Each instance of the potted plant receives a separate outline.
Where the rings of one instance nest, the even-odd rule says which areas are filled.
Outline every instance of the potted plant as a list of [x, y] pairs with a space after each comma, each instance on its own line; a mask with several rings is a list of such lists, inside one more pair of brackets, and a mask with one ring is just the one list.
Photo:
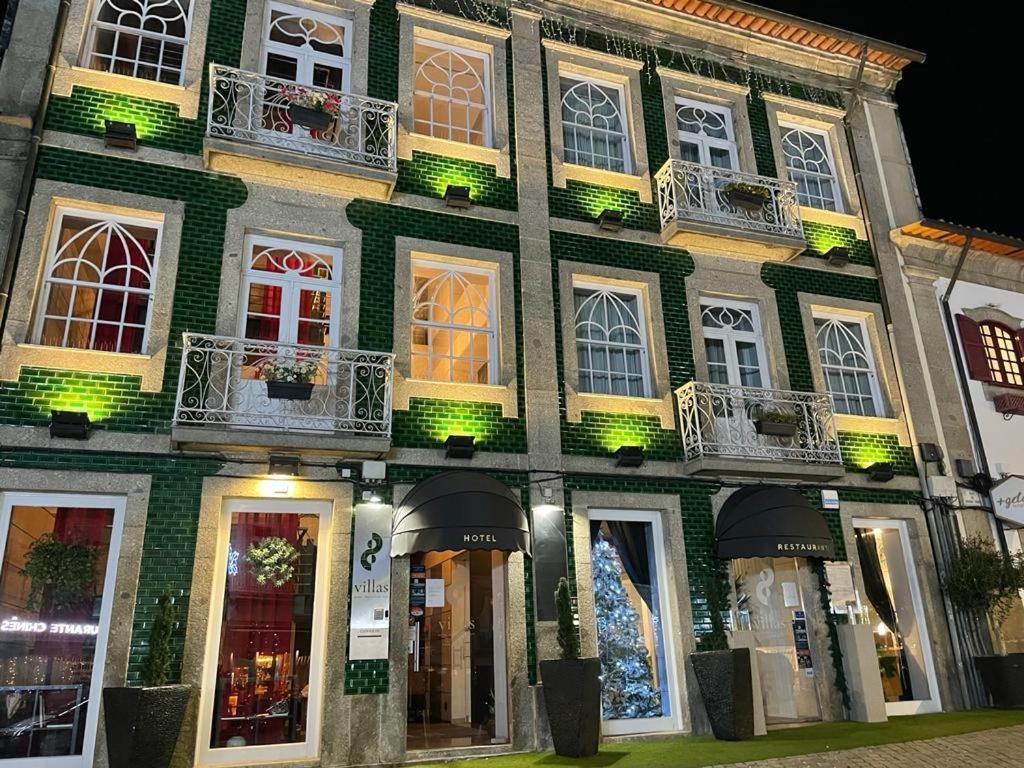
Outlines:
[[996, 651], [994, 655], [974, 657], [974, 662], [996, 708], [1024, 709], [1024, 653], [1007, 654], [1000, 629], [1015, 603], [1019, 604], [1021, 591], [1024, 587], [1024, 554], [1018, 553], [1013, 555], [1001, 553], [979, 534], [965, 539], [943, 582], [944, 587], [951, 602], [965, 612], [987, 622]]
[[689, 655], [714, 737], [721, 740], [744, 740], [754, 737], [754, 708], [750, 648], [729, 649], [722, 613], [728, 608], [728, 583], [716, 577], [710, 577], [704, 585], [712, 631], [698, 638], [701, 651]]
[[772, 197], [771, 191], [766, 187], [759, 185], [742, 182], [729, 182], [723, 186], [722, 190], [725, 198], [735, 207], [751, 212], [761, 212], [765, 205], [771, 203]]
[[39, 610], [55, 616], [85, 607], [91, 609], [90, 603], [94, 597], [96, 570], [98, 559], [98, 548], [78, 542], [61, 540], [49, 533], [41, 536], [32, 543], [28, 549], [21, 572], [30, 582], [26, 605], [30, 610]]
[[340, 112], [341, 98], [339, 94], [310, 89], [302, 86], [292, 85], [280, 87], [279, 94], [288, 104], [288, 111], [292, 122], [313, 131], [322, 131], [327, 129]]
[[102, 692], [109, 768], [133, 768], [144, 765], [148, 768], [166, 768], [170, 765], [191, 694], [190, 685], [167, 685], [171, 659], [170, 639], [177, 617], [177, 609], [168, 590], [158, 600], [156, 613], [150, 630], [148, 650], [141, 671], [141, 687], [108, 687]]
[[315, 376], [319, 367], [319, 359], [298, 360], [294, 359], [272, 359], [265, 362], [261, 370], [260, 374], [266, 383], [268, 397], [272, 399], [303, 400], [310, 400], [314, 386], [312, 380]]
[[763, 435], [782, 437], [792, 437], [796, 435], [800, 418], [797, 413], [767, 408], [761, 410], [760, 415], [754, 422], [757, 433]]
[[544, 700], [556, 755], [567, 757], [585, 757], [594, 755], [598, 752], [601, 718], [601, 671], [599, 658], [580, 658], [580, 642], [578, 632], [574, 622], [568, 580], [563, 576], [559, 581], [555, 594], [558, 625], [558, 637], [561, 659], [540, 661]]

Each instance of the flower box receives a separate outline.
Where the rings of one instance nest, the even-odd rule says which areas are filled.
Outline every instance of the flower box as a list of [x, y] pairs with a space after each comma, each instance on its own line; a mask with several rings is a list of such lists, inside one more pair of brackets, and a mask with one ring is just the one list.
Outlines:
[[723, 189], [723, 195], [731, 205], [749, 212], [760, 212], [771, 200], [771, 192], [766, 187], [734, 182], [726, 185]]
[[293, 382], [266, 380], [267, 396], [272, 399], [277, 399], [306, 401], [310, 400], [314, 385], [312, 382]]
[[790, 422], [773, 421], [769, 419], [757, 419], [755, 422], [755, 428], [758, 434], [769, 436], [784, 437], [794, 437], [797, 432], [797, 424]]
[[289, 114], [292, 122], [310, 130], [322, 131], [327, 129], [335, 117], [331, 114], [324, 111], [303, 106], [296, 104], [289, 105]]

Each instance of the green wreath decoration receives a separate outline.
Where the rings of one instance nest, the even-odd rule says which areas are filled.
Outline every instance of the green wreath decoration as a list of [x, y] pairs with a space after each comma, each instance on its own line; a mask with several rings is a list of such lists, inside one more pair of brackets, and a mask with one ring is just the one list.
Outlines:
[[298, 559], [299, 553], [295, 547], [285, 539], [280, 537], [264, 537], [258, 543], [249, 543], [245, 559], [252, 575], [260, 586], [270, 584], [278, 589], [288, 583], [295, 574], [294, 562]]

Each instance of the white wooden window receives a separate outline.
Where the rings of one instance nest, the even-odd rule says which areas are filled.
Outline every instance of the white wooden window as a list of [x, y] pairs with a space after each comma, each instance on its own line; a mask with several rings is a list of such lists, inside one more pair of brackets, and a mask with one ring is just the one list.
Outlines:
[[822, 371], [827, 391], [832, 395], [837, 413], [865, 416], [883, 416], [883, 407], [874, 358], [865, 321], [860, 318], [828, 314], [814, 314], [816, 339]]
[[736, 145], [731, 111], [728, 107], [705, 103], [681, 97], [676, 97], [676, 119], [681, 160], [703, 165], [736, 170], [738, 165]]
[[735, 386], [770, 387], [764, 363], [766, 359], [758, 309], [755, 304], [723, 299], [706, 299], [701, 302], [701, 318], [710, 383]]
[[435, 262], [415, 260], [412, 266], [413, 299], [411, 333], [411, 378], [415, 379], [476, 384], [495, 384], [499, 369], [496, 338], [497, 314], [494, 270]]
[[162, 225], [152, 220], [105, 214], [60, 206], [55, 212], [33, 342], [41, 345], [124, 353], [146, 353]]
[[790, 180], [796, 184], [799, 205], [830, 211], [843, 212], [842, 198], [829, 137], [826, 132], [800, 125], [780, 123], [782, 150]]
[[432, 137], [485, 147], [492, 146], [490, 73], [491, 61], [488, 55], [462, 48], [417, 38], [414, 42], [414, 63], [416, 68], [414, 90], [414, 132]]
[[581, 392], [638, 397], [650, 397], [650, 382], [645, 315], [642, 296], [638, 290], [577, 282], [574, 286], [575, 328], [579, 387]]
[[267, 8], [262, 57], [263, 74], [301, 84], [347, 92], [350, 86], [351, 24], [348, 20], [302, 8], [279, 3], [270, 3]]
[[625, 173], [631, 173], [630, 151], [624, 94], [621, 85], [563, 75], [560, 79], [562, 124], [565, 162], [600, 169]]
[[162, 0], [156, 3], [145, 0], [97, 0], [88, 35], [84, 65], [91, 69], [181, 86], [191, 24], [192, 3], [188, 0]]

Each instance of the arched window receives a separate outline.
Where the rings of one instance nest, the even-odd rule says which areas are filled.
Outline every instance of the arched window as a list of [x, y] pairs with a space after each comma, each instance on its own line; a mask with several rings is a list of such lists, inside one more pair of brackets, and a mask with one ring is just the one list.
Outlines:
[[709, 166], [731, 169], [737, 169], [736, 154], [736, 144], [734, 138], [731, 111], [728, 107], [708, 104], [679, 97], [676, 101], [676, 118], [680, 153], [683, 160]]
[[824, 132], [804, 127], [783, 124], [781, 141], [783, 154], [790, 179], [796, 184], [798, 201], [800, 205], [824, 210], [842, 212], [842, 201], [828, 135]]
[[454, 268], [450, 265], [416, 261], [412, 267], [413, 297], [411, 339], [411, 377], [415, 379], [492, 385], [497, 372], [496, 325], [493, 295], [493, 271], [476, 268]]
[[576, 345], [580, 392], [641, 397], [649, 397], [649, 377], [646, 335], [641, 295], [637, 292], [620, 289], [614, 291], [604, 288], [577, 284], [574, 289]]
[[624, 115], [623, 94], [618, 86], [591, 81], [562, 77], [561, 81], [562, 103], [562, 116], [565, 162], [600, 169], [626, 173], [630, 172], [628, 136]]
[[151, 221], [108, 216], [60, 207], [57, 211], [45, 277], [35, 343], [52, 346], [129, 353], [145, 353], [151, 308], [160, 229]]
[[190, 27], [192, 5], [190, 0], [97, 0], [87, 48], [87, 58], [84, 64], [91, 69], [175, 85], [181, 85]]
[[816, 339], [819, 352], [819, 359], [827, 390], [831, 393], [837, 413], [865, 416], [882, 416], [882, 404], [875, 366], [866, 327], [862, 319], [827, 316], [815, 316]]
[[414, 131], [423, 135], [480, 146], [491, 146], [490, 92], [488, 87], [490, 61], [486, 55], [433, 42], [416, 40], [414, 46], [414, 60], [416, 67], [414, 97]]

